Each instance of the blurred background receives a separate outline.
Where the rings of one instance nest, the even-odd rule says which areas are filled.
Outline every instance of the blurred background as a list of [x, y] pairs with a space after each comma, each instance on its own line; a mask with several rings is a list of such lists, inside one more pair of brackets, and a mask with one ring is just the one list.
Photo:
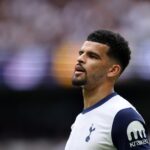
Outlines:
[[129, 65], [115, 87], [117, 92], [129, 100], [140, 112], [147, 123], [148, 128], [150, 131], [150, 114], [149, 110], [150, 102], [150, 38], [150, 1], [148, 0], [94, 0], [18, 0], [0, 0], [0, 150], [60, 150], [64, 149], [65, 144], [70, 132], [70, 126], [74, 121], [77, 114], [82, 111], [82, 94], [80, 89], [71, 86], [71, 78], [78, 51], [82, 43], [90, 32], [100, 28], [109, 29], [121, 33], [127, 39], [132, 50], [132, 59]]

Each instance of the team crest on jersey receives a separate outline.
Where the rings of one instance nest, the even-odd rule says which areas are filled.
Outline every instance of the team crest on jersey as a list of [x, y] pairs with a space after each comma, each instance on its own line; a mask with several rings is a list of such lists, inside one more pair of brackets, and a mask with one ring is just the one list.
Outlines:
[[127, 128], [127, 135], [129, 142], [131, 148], [141, 145], [148, 144], [148, 140], [146, 134], [145, 129], [142, 123], [138, 121], [134, 121], [130, 123]]
[[85, 139], [86, 142], [89, 142], [90, 141], [90, 137], [93, 131], [95, 131], [95, 127], [92, 127], [95, 125], [92, 124], [89, 129], [89, 134]]

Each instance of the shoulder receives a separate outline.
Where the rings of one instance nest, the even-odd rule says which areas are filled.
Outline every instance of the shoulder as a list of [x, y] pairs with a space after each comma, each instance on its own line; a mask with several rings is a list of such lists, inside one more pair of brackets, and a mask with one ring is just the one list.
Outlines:
[[114, 121], [113, 119], [112, 132], [112, 140], [114, 144], [117, 148], [122, 150], [127, 149], [132, 149], [132, 148], [136, 149], [136, 148], [141, 150], [142, 149], [149, 149], [148, 140], [148, 135], [144, 119], [142, 117], [135, 109], [131, 108], [126, 108], [119, 111], [118, 112], [115, 116]]
[[134, 109], [136, 108], [127, 100], [121, 96], [117, 94], [113, 97], [106, 103], [108, 107], [110, 107], [112, 111], [114, 111], [115, 114], [119, 111], [126, 108], [132, 107]]
[[133, 108], [135, 107], [128, 107], [130, 108], [126, 108], [119, 110], [121, 111], [118, 111], [114, 119], [114, 122], [120, 122], [120, 121], [125, 123], [129, 122], [133, 120], [139, 120], [143, 122], [144, 122], [144, 120], [140, 113], [135, 109]]
[[[103, 110], [106, 110], [105, 113], [112, 118], [112, 124], [117, 115], [117, 119], [120, 115], [126, 115], [124, 116], [129, 115], [126, 113], [130, 113], [128, 114], [133, 113], [134, 115], [134, 112], [136, 112], [136, 108], [128, 101], [119, 95], [117, 94], [113, 97], [103, 105]], [[127, 110], [126, 109], [129, 111], [124, 111], [122, 110]], [[127, 109], [128, 108], [129, 108], [131, 109]], [[133, 111], [134, 109], [135, 111]]]

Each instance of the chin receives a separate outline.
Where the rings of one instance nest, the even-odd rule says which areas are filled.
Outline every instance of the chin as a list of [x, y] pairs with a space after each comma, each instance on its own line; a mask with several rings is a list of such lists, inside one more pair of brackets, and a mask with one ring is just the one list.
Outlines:
[[84, 86], [86, 84], [86, 80], [81, 80], [73, 79], [72, 81], [72, 85], [77, 86]]

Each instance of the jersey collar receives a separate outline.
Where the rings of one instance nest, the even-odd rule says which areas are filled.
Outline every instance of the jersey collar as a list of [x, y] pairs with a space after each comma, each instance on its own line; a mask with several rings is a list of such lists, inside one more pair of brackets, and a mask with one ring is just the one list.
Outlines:
[[118, 94], [115, 92], [114, 92], [110, 94], [101, 100], [99, 101], [95, 104], [87, 108], [82, 111], [82, 114], [84, 114], [98, 107], [103, 104], [116, 95]]

